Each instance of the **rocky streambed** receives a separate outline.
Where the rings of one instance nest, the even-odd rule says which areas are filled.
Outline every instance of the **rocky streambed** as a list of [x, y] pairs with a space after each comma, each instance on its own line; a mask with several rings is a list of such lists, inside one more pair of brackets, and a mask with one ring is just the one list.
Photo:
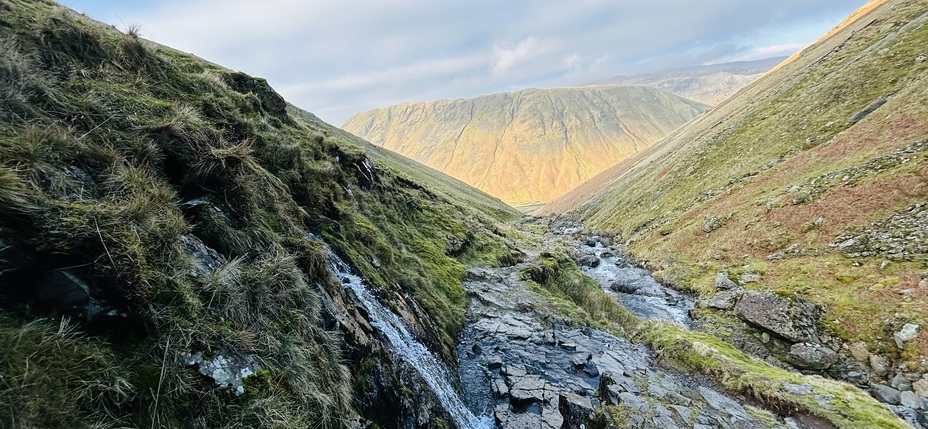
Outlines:
[[542, 310], [543, 301], [520, 281], [519, 274], [523, 266], [495, 269], [473, 269], [468, 271], [465, 288], [473, 300], [468, 315], [470, 322], [461, 335], [459, 343], [459, 370], [466, 403], [476, 415], [492, 415], [498, 428], [582, 428], [589, 421], [604, 420], [607, 415], [632, 427], [675, 428], [745, 428], [764, 427], [741, 403], [714, 388], [704, 380], [666, 370], [658, 365], [649, 349], [602, 331], [576, 325], [571, 321]]

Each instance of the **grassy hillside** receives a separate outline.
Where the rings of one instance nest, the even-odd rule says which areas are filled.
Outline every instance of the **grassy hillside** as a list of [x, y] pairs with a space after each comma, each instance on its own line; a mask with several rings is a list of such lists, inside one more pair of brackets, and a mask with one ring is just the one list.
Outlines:
[[652, 88], [623, 86], [599, 86], [582, 88], [532, 89], [467, 99], [403, 104], [356, 114], [343, 125], [345, 129], [374, 143], [440, 170], [513, 205], [525, 205], [548, 201], [574, 187], [611, 165], [640, 151], [664, 135], [706, 109], [704, 105]]
[[569, 212], [591, 227], [619, 231], [636, 256], [648, 262], [667, 281], [701, 293], [712, 293], [715, 274], [726, 269], [734, 278], [745, 272], [760, 273], [760, 280], [747, 286], [805, 298], [824, 307], [822, 320], [830, 333], [848, 342], [862, 341], [872, 350], [924, 372], [923, 356], [928, 355], [928, 340], [923, 334], [900, 351], [891, 336], [909, 321], [924, 326], [928, 312], [928, 289], [924, 288], [928, 258], [925, 240], [925, 202], [928, 197], [928, 165], [925, 152], [928, 127], [928, 10], [923, 1], [873, 1], [832, 32], [716, 108], [679, 129], [647, 151], [612, 168], [544, 208], [547, 213]]
[[609, 85], [613, 84], [647, 86], [658, 88], [675, 94], [679, 96], [713, 106], [722, 102], [779, 64], [786, 57], [778, 57], [752, 61], [744, 61], [701, 66], [663, 72], [624, 76], [617, 76], [593, 82], [592, 85]]
[[[304, 113], [295, 114], [264, 80], [228, 70], [143, 39], [131, 28], [124, 34], [48, 1], [1, 0], [0, 5], [0, 419], [5, 427], [345, 427], [354, 410], [368, 414], [372, 370], [389, 359], [368, 359], [376, 350], [372, 332], [325, 267], [325, 250], [306, 233], [319, 233], [360, 270], [385, 301], [413, 319], [426, 343], [449, 359], [454, 355], [454, 338], [463, 324], [466, 301], [461, 282], [467, 263], [506, 264], [513, 258], [499, 223], [514, 216], [512, 209], [441, 174], [374, 150]], [[255, 371], [245, 379], [241, 396], [203, 376], [189, 362], [197, 352], [203, 366], [243, 360]], [[368, 415], [377, 422], [390, 416]], [[388, 395], [411, 394], [397, 389]]]

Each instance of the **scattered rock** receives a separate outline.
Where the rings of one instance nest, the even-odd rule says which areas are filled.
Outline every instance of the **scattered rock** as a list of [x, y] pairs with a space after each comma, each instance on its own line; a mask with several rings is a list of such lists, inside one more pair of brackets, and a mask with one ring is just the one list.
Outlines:
[[220, 387], [231, 387], [236, 395], [240, 396], [245, 393], [244, 380], [262, 369], [255, 356], [228, 349], [222, 349], [208, 359], [204, 359], [202, 351], [184, 356], [184, 362], [189, 366], [197, 366], [199, 373], [210, 378]]
[[903, 391], [912, 391], [912, 385], [910, 381], [901, 373], [897, 373], [890, 381], [890, 386], [898, 390]]
[[722, 227], [722, 223], [721, 219], [714, 215], [710, 215], [706, 217], [706, 220], [703, 226], [703, 231], [708, 234]]
[[761, 274], [756, 271], [749, 271], [742, 274], [739, 279], [739, 283], [743, 285], [750, 283], [754, 283], [759, 282], [761, 278]]
[[624, 279], [610, 283], [610, 289], [617, 292], [622, 293], [633, 294], [637, 292], [643, 285], [639, 282], [632, 281], [628, 281]]
[[867, 106], [863, 109], [852, 114], [846, 121], [847, 125], [853, 125], [855, 124], [880, 107], [889, 100], [885, 97], [880, 97], [872, 102]]
[[928, 379], [922, 378], [912, 383], [912, 387], [915, 393], [923, 397], [928, 397]]
[[888, 386], [876, 383], [872, 383], [871, 386], [871, 392], [876, 399], [882, 402], [892, 405], [899, 405], [901, 398], [901, 392], [898, 390]]
[[905, 344], [915, 339], [918, 335], [920, 331], [920, 326], [916, 324], [906, 323], [902, 328], [902, 329], [894, 334], [893, 337], [898, 348], [902, 350], [905, 346]]
[[918, 395], [911, 391], [902, 391], [900, 394], [900, 404], [906, 407], [918, 410], [922, 408], [923, 404], [921, 399]]
[[737, 284], [729, 278], [727, 271], [723, 271], [717, 274], [715, 281], [715, 285], [716, 289], [721, 290], [725, 290], [737, 288]]
[[791, 198], [791, 205], [799, 205], [808, 203], [812, 202], [812, 195], [807, 192], [800, 192], [796, 194]]
[[870, 366], [874, 374], [881, 377], [887, 375], [891, 364], [888, 359], [880, 355], [875, 354], [871, 354], [869, 357]]
[[801, 384], [794, 384], [786, 382], [783, 382], [782, 385], [785, 391], [792, 394], [801, 395], [807, 395], [812, 393], [813, 391], [812, 387], [805, 383]]
[[817, 322], [818, 309], [813, 305], [799, 300], [794, 300], [769, 292], [753, 292], [746, 292], [735, 307], [736, 314], [746, 322], [752, 325], [793, 342], [805, 342], [818, 343]]
[[712, 308], [723, 310], [729, 310], [735, 307], [738, 301], [742, 296], [745, 291], [741, 288], [734, 288], [736, 289], [723, 290], [710, 298], [698, 301], [701, 307]]
[[802, 369], [817, 370], [823, 370], [828, 368], [838, 360], [838, 356], [836, 352], [822, 345], [813, 343], [796, 343], [791, 346], [787, 357], [787, 361], [797, 367]]
[[583, 254], [576, 259], [577, 266], [584, 266], [594, 268], [599, 266], [600, 262], [600, 258], [599, 258], [592, 254]]
[[848, 347], [849, 351], [853, 358], [859, 362], [864, 362], [868, 361], [870, 355], [867, 344], [861, 341], [852, 344]]

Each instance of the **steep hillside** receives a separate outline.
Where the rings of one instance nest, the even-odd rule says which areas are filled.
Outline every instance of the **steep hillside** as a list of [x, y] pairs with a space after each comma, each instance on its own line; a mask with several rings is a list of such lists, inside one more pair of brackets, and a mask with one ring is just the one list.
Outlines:
[[2, 427], [279, 427], [346, 427], [359, 413], [381, 427], [396, 427], [405, 421], [442, 421], [442, 408], [400, 362], [326, 265], [330, 258], [322, 239], [361, 273], [378, 299], [408, 320], [418, 338], [447, 361], [454, 362], [456, 333], [463, 327], [466, 298], [461, 282], [468, 264], [511, 264], [515, 255], [501, 223], [516, 215], [511, 208], [463, 183], [360, 141], [289, 106], [264, 80], [229, 70], [143, 39], [131, 27], [126, 35], [49, 1], [1, 0], [0, 5], [0, 420]]
[[614, 84], [648, 86], [658, 88], [688, 99], [714, 106], [736, 93], [742, 88], [746, 86], [783, 61], [787, 57], [777, 57], [752, 61], [743, 61], [696, 67], [640, 75], [618, 76], [601, 80], [591, 83], [591, 85], [609, 85]]
[[523, 205], [548, 201], [625, 158], [638, 152], [678, 126], [705, 110], [706, 106], [652, 88], [620, 86], [550, 89], [531, 89], [467, 99], [403, 104], [356, 114], [343, 125], [344, 129], [374, 143], [435, 168], [502, 199], [512, 205]]
[[658, 271], [665, 281], [710, 298], [729, 285], [725, 273], [747, 290], [765, 290], [817, 304], [825, 337], [843, 340], [829, 345], [846, 356], [835, 376], [863, 375], [875, 384], [928, 371], [928, 337], [920, 333], [928, 315], [928, 215], [928, 142], [928, 5], [921, 0], [873, 1], [834, 31], [721, 105], [668, 136], [647, 151], [621, 163], [545, 207], [543, 213], [567, 213], [595, 229], [616, 231], [628, 242], [630, 251]]

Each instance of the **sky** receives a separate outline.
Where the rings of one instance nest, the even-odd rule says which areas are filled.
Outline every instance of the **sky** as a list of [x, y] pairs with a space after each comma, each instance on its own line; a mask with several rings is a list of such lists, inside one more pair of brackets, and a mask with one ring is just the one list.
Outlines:
[[267, 79], [288, 101], [339, 127], [353, 113], [403, 102], [461, 98], [522, 89], [572, 86], [614, 76], [666, 70], [697, 65], [789, 55], [815, 41], [867, 0], [571, 0], [164, 0], [153, 2], [114, 0], [63, 0], [64, 5], [123, 30], [138, 24], [144, 37], [203, 58], [229, 68]]

